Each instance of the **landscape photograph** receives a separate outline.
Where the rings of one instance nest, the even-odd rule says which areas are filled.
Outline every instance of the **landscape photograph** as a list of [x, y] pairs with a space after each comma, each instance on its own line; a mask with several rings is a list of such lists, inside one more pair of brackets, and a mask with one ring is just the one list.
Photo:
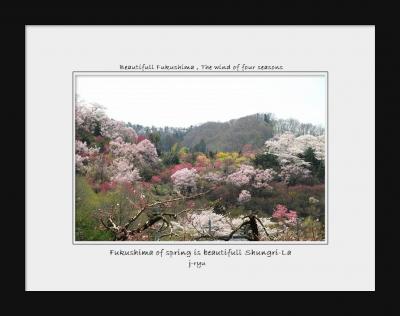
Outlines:
[[74, 122], [73, 154], [74, 174], [74, 242], [235, 242], [239, 243], [260, 242], [326, 242], [326, 163], [326, 133], [327, 91], [325, 74], [284, 75], [163, 75], [98, 75], [78, 73], [74, 78], [73, 118]]

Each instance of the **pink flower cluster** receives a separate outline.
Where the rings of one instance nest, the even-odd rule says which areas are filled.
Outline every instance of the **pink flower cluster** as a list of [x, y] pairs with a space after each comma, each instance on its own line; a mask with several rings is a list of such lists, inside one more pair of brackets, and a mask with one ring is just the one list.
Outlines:
[[140, 143], [142, 141], [146, 139], [147, 138], [143, 135], [138, 135], [136, 142], [136, 143]]
[[122, 137], [122, 138], [125, 142], [132, 143], [136, 142], [137, 138], [137, 135], [135, 131], [131, 128], [126, 126], [124, 122], [111, 119], [106, 116], [100, 120], [100, 124], [101, 132], [102, 136], [112, 139], [116, 139], [118, 137]]
[[244, 203], [250, 200], [251, 199], [251, 195], [249, 191], [245, 190], [242, 190], [239, 195], [238, 200], [239, 203]]
[[171, 177], [173, 183], [176, 188], [181, 191], [187, 191], [194, 192], [196, 189], [196, 180], [198, 176], [195, 169], [189, 169], [185, 168], [175, 172]]
[[183, 162], [185, 163], [178, 164], [170, 167], [161, 171], [159, 174], [163, 182], [169, 182], [171, 177], [176, 171], [184, 169], [184, 168], [191, 169], [193, 168], [193, 165], [190, 163]]
[[142, 164], [149, 165], [154, 164], [154, 163], [159, 161], [158, 155], [155, 147], [148, 139], [144, 139], [144, 140], [137, 144], [136, 147], [139, 153]]
[[309, 177], [310, 177], [311, 171], [304, 166], [305, 165], [298, 164], [292, 163], [294, 164], [288, 164], [281, 167], [281, 171], [280, 176], [284, 182], [289, 183], [291, 179], [305, 179]]
[[227, 177], [227, 182], [231, 183], [239, 187], [241, 186], [248, 185], [256, 173], [254, 169], [254, 167], [247, 165], [241, 165], [238, 171], [235, 172], [231, 174]]
[[171, 175], [175, 173], [176, 171], [184, 169], [184, 168], [191, 169], [193, 168], [193, 165], [190, 163], [185, 162], [183, 163], [177, 164], [172, 167], [171, 167], [169, 171], [170, 171]]
[[211, 182], [221, 182], [225, 180], [224, 176], [221, 174], [217, 172], [210, 172], [205, 174], [201, 177], [204, 179]]
[[100, 184], [100, 191], [102, 192], [106, 192], [115, 188], [117, 184], [116, 182], [111, 181], [109, 182], [104, 182]]
[[153, 177], [152, 175], [151, 182], [151, 183], [156, 184], [161, 183], [162, 180], [160, 176], [154, 175]]
[[159, 160], [155, 146], [148, 140], [146, 139], [137, 144], [125, 142], [121, 137], [117, 137], [116, 139], [110, 142], [110, 150], [114, 157], [124, 158], [131, 162], [134, 165], [138, 167], [152, 165], [158, 162]]
[[297, 219], [297, 212], [292, 210], [289, 211], [286, 206], [285, 206], [281, 204], [277, 204], [275, 208], [272, 215], [273, 218], [279, 219], [281, 220], [288, 219], [290, 223], [296, 223]]
[[275, 175], [275, 171], [271, 169], [266, 169], [264, 170], [260, 169], [256, 169], [252, 166], [248, 165], [241, 165], [238, 171], [231, 174], [226, 178], [227, 182], [231, 183], [239, 187], [249, 185], [253, 186], [255, 188], [260, 188], [271, 189], [270, 183]]
[[262, 188], [271, 189], [271, 187], [269, 183], [272, 181], [276, 173], [271, 169], [267, 169], [263, 170], [257, 169], [256, 172], [254, 179], [253, 187], [258, 188]]
[[223, 163], [221, 160], [216, 160], [214, 163], [214, 168], [216, 169], [220, 169], [222, 167]]

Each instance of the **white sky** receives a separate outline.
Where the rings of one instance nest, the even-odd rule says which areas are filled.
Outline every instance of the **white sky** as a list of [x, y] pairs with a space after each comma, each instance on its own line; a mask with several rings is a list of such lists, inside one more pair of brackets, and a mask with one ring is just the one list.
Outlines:
[[268, 112], [274, 113], [277, 118], [294, 118], [304, 123], [311, 123], [325, 126], [326, 88], [326, 78], [321, 76], [197, 76], [77, 76], [77, 92], [80, 97], [87, 102], [95, 102], [105, 106], [107, 114], [112, 118], [135, 124], [160, 127], [164, 126], [185, 127], [211, 121], [217, 121], [222, 122], [252, 114]]

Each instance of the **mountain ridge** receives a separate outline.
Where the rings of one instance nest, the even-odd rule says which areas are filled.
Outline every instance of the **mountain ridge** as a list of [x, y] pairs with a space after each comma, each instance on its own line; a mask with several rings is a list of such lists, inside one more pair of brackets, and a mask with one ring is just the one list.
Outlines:
[[133, 127], [138, 134], [144, 134], [159, 133], [162, 150], [169, 150], [176, 142], [193, 150], [206, 151], [241, 151], [244, 145], [250, 145], [255, 149], [261, 148], [267, 140], [278, 134], [288, 131], [297, 135], [308, 134], [319, 135], [324, 133], [324, 129], [320, 126], [314, 125], [310, 123], [302, 123], [295, 119], [275, 119], [273, 113], [257, 113], [229, 120], [224, 122], [210, 121], [197, 125], [193, 125], [187, 128], [163, 127], [146, 127], [139, 125], [127, 124]]

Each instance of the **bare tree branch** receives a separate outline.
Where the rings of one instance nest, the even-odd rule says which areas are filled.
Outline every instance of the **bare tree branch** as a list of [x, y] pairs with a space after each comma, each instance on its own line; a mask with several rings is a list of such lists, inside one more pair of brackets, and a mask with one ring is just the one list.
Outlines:
[[[198, 212], [208, 210], [203, 208], [199, 209], [194, 209], [190, 208], [182, 210], [176, 213], [172, 213], [162, 212], [152, 216], [143, 224], [132, 230], [128, 230], [129, 225], [135, 221], [147, 209], [159, 205], [164, 205], [171, 202], [177, 201], [194, 199], [204, 195], [212, 191], [214, 188], [205, 192], [199, 193], [191, 196], [175, 198], [148, 204], [141, 208], [135, 216], [131, 217], [125, 225], [119, 226], [115, 224], [111, 214], [108, 218], [109, 226], [100, 218], [102, 225], [115, 233], [117, 240], [130, 240], [134, 236], [143, 232], [148, 229], [156, 231], [159, 233], [169, 229], [169, 233], [164, 234], [159, 237], [159, 239], [174, 236], [179, 237], [179, 235], [173, 232], [173, 223], [171, 223], [171, 219], [177, 219], [181, 214], [195, 211]], [[244, 221], [235, 229], [232, 225], [232, 230], [227, 236], [218, 236], [218, 230], [214, 233], [206, 231], [202, 226], [200, 231], [192, 221], [191, 224], [196, 231], [198, 236], [193, 239], [198, 240], [205, 239], [210, 240], [220, 240], [227, 241], [231, 240], [236, 233], [245, 226], [249, 226], [251, 230], [251, 235], [244, 235], [239, 237], [254, 241], [260, 240], [257, 224], [258, 222], [263, 229], [267, 237], [271, 239], [270, 235], [260, 219], [255, 214], [251, 214], [242, 218]], [[157, 228], [152, 228], [157, 222], [162, 221], [161, 226]]]
[[[131, 217], [128, 221], [124, 226], [127, 229], [130, 225], [131, 224], [136, 221], [141, 214], [147, 209], [154, 206], [163, 205], [167, 203], [178, 201], [189, 200], [195, 199], [199, 197], [207, 194], [214, 190], [216, 188], [212, 188], [207, 191], [190, 196], [186, 197], [184, 196], [167, 200], [155, 202], [150, 204], [147, 204], [139, 210], [139, 211], [135, 216]], [[133, 202], [129, 200], [129, 202], [133, 204]]]
[[233, 235], [243, 227], [250, 224], [250, 221], [244, 221], [242, 224], [235, 229], [233, 230], [232, 231], [227, 237], [222, 237], [222, 240], [228, 241], [232, 239]]
[[270, 236], [266, 229], [266, 228], [259, 218], [257, 217], [254, 218], [259, 222], [259, 223], [262, 227], [267, 237], [269, 238]]

